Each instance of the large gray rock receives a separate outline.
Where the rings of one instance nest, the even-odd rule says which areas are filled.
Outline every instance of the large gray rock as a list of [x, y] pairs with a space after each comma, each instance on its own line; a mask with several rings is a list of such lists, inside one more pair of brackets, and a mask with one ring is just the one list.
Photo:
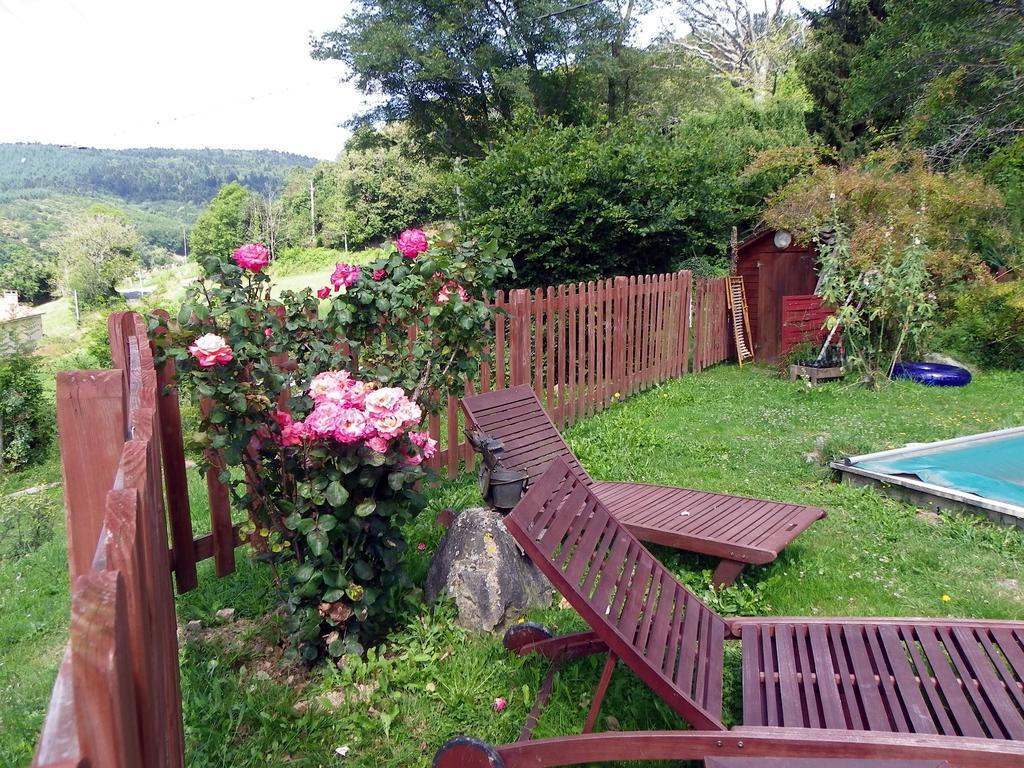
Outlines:
[[553, 591], [545, 577], [519, 550], [514, 540], [504, 527], [500, 514], [489, 508], [474, 508], [463, 511], [455, 518], [441, 542], [429, 568], [426, 583], [426, 597], [432, 601], [445, 592], [453, 597], [457, 606], [459, 625], [477, 631], [490, 631], [502, 628], [516, 619], [530, 607], [549, 607]]

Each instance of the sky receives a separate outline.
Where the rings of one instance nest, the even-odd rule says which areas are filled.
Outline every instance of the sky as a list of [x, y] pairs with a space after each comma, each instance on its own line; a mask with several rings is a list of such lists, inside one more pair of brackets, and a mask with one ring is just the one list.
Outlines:
[[[337, 61], [314, 61], [310, 56], [309, 37], [338, 28], [350, 4], [345, 0], [0, 0], [0, 142], [21, 141], [115, 148], [141, 147], [275, 149], [326, 159], [336, 158], [349, 132], [338, 125], [365, 108], [363, 97], [345, 80], [345, 67]], [[676, 16], [665, 7], [643, 23], [637, 42], [651, 39]], [[816, 7], [825, 0], [809, 0]]]

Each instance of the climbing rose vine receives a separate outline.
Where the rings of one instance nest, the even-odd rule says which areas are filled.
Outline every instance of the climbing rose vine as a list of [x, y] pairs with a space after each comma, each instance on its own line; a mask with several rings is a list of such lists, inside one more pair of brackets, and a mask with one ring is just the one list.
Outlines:
[[241, 530], [259, 559], [282, 566], [287, 589], [287, 627], [293, 650], [310, 662], [359, 652], [379, 638], [413, 590], [402, 566], [407, 546], [404, 529], [425, 504], [418, 488], [438, 447], [423, 428], [427, 415], [436, 413], [448, 394], [458, 394], [485, 355], [492, 311], [482, 297], [512, 266], [493, 240], [460, 242], [447, 233], [430, 242], [421, 230], [407, 230], [370, 265], [337, 264], [319, 288], [273, 293], [267, 269], [270, 254], [261, 244], [245, 244], [228, 257], [204, 259], [201, 273], [175, 318], [150, 317], [150, 329], [161, 359], [173, 359], [180, 388], [195, 395], [203, 415], [195, 443], [204, 453], [203, 471], [215, 473], [230, 489], [233, 503], [249, 516]]

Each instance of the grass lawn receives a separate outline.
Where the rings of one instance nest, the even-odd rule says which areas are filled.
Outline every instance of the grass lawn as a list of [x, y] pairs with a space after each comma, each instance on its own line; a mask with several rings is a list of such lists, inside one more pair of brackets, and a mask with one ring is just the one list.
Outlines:
[[[722, 366], [669, 383], [612, 408], [569, 429], [568, 441], [596, 478], [668, 483], [824, 506], [830, 516], [807, 531], [772, 565], [747, 570], [736, 586], [716, 594], [707, 589], [713, 561], [658, 547], [655, 554], [720, 611], [727, 614], [908, 615], [1024, 619], [1024, 596], [1007, 581], [1024, 581], [1024, 535], [969, 517], [928, 519], [913, 508], [868, 490], [836, 484], [822, 464], [827, 458], [1024, 424], [1024, 374], [982, 373], [966, 389], [934, 389], [900, 382], [875, 393], [839, 383], [810, 388], [780, 379], [766, 368]], [[498, 743], [515, 739], [546, 668], [540, 661], [510, 658], [496, 637], [470, 635], [455, 627], [450, 604], [424, 607], [413, 596], [400, 627], [366, 659], [308, 676], [281, 659], [275, 589], [267, 569], [252, 565], [240, 554], [237, 574], [218, 580], [206, 562], [199, 589], [177, 600], [181, 622], [198, 619], [204, 627], [182, 640], [182, 676], [190, 766], [428, 766], [436, 748], [452, 735], [467, 733]], [[67, 589], [59, 524], [50, 539], [33, 551], [0, 563], [0, 765], [23, 765], [29, 757], [66, 630]], [[612, 680], [599, 728], [675, 728], [682, 723], [622, 666]], [[536, 734], [578, 733], [603, 659], [593, 658], [565, 666]], [[411, 541], [428, 545], [423, 553], [411, 548], [407, 566], [419, 584], [442, 532], [433, 524], [434, 512], [446, 506], [466, 507], [478, 501], [473, 481], [464, 477], [432, 491], [429, 510], [409, 530]], [[726, 719], [738, 720], [738, 647], [727, 654]], [[575, 612], [556, 606], [529, 616], [562, 632], [583, 626]], [[236, 620], [225, 624], [214, 616], [223, 606], [236, 608]], [[509, 708], [499, 716], [490, 709], [495, 696], [508, 698]], [[54, 465], [33, 472], [32, 483], [55, 471]], [[818, 440], [826, 456], [807, 460]], [[334, 749], [348, 746], [348, 757], [340, 762]]]

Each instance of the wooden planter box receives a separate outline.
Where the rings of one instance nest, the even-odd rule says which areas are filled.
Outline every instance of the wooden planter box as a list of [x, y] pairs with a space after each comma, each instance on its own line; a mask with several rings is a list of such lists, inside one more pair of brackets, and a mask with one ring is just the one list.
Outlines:
[[789, 370], [790, 380], [795, 381], [801, 377], [805, 377], [813, 384], [822, 381], [841, 379], [845, 376], [842, 367], [828, 367], [824, 368], [799, 365], [790, 365]]

